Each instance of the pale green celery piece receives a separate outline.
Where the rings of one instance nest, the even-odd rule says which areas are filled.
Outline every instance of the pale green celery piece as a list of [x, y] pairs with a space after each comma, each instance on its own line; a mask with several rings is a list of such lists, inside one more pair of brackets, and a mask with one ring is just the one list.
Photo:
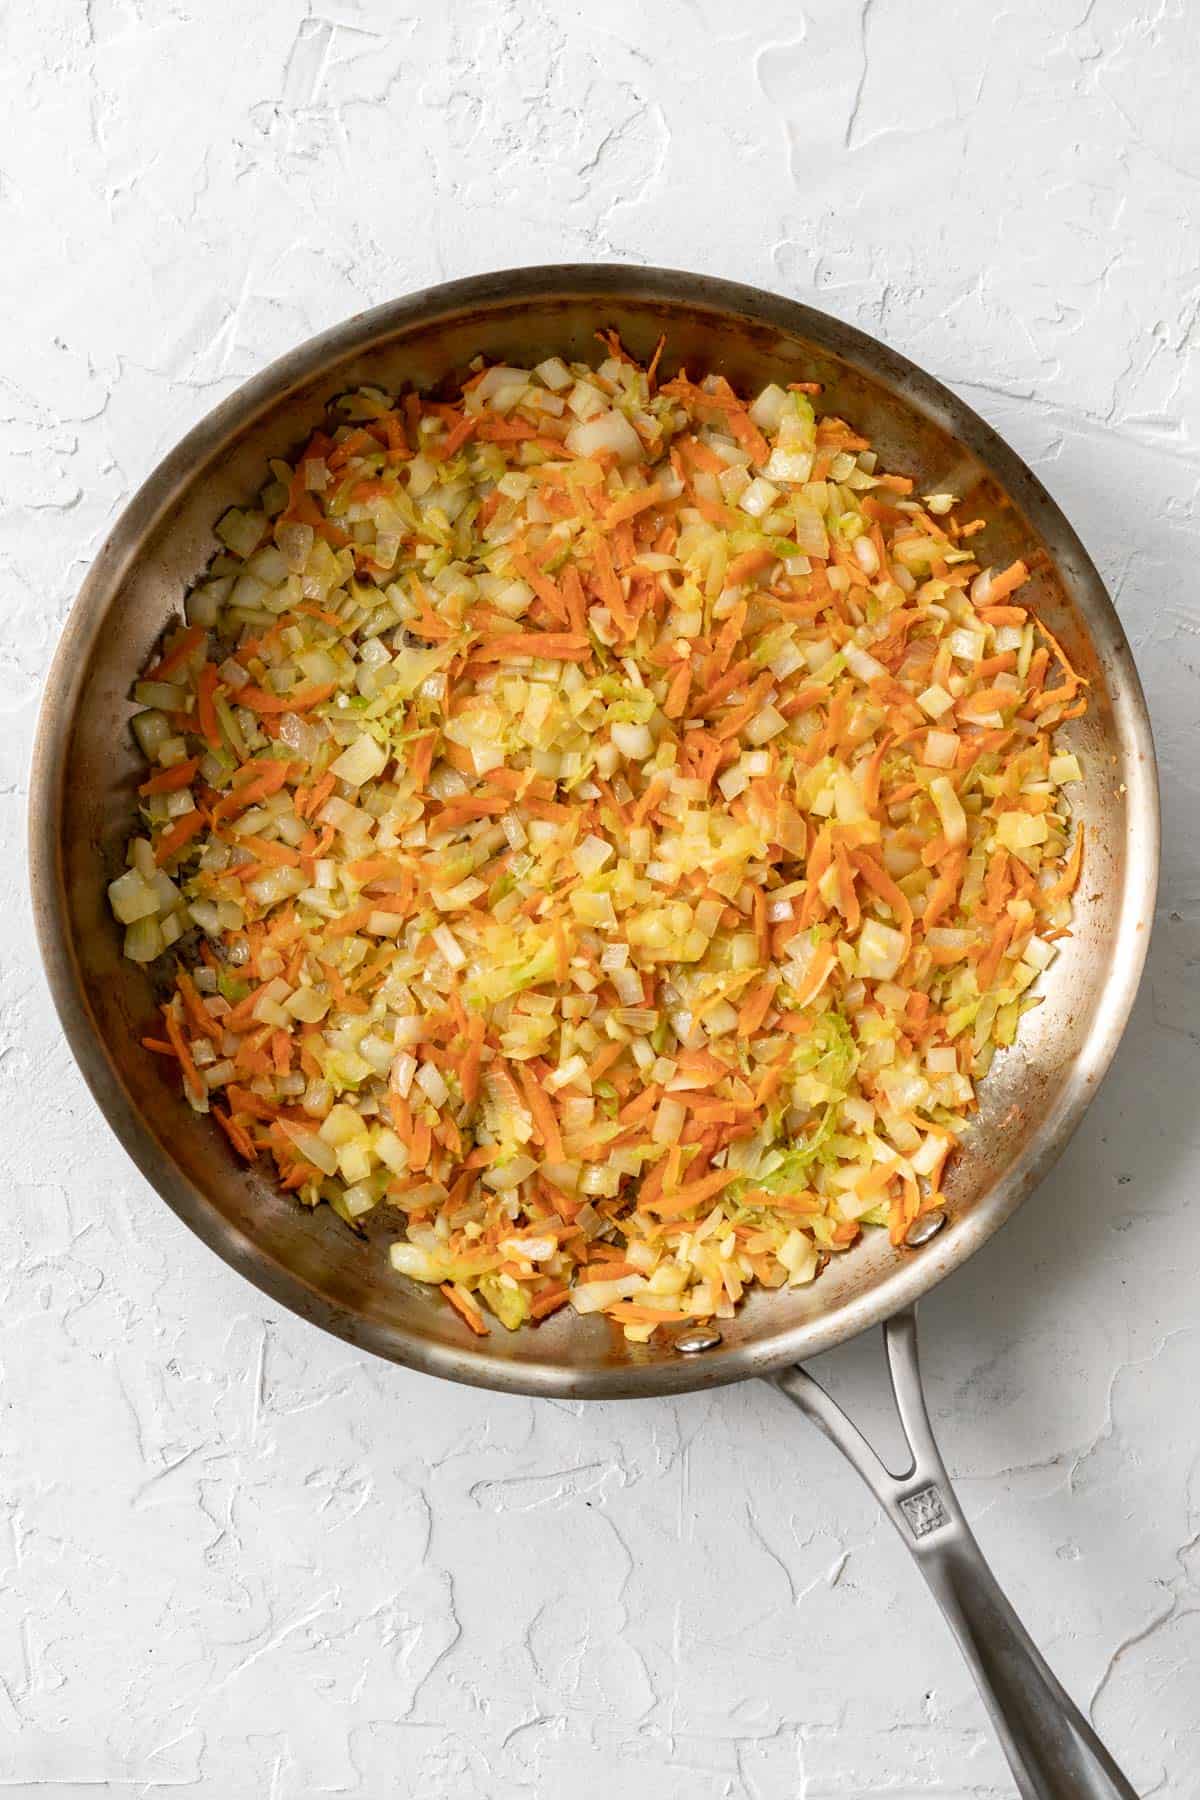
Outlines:
[[538, 945], [536, 950], [505, 966], [501, 964], [482, 971], [467, 984], [468, 1003], [476, 1008], [496, 1003], [540, 982], [550, 979], [554, 972], [557, 952], [553, 940], [548, 939]]
[[214, 706], [221, 728], [239, 761], [244, 761], [248, 754], [248, 747], [230, 705], [224, 696], [218, 693], [214, 698]]
[[523, 1284], [512, 1288], [494, 1274], [485, 1274], [479, 1279], [478, 1292], [490, 1310], [508, 1330], [515, 1331], [530, 1315], [530, 1297], [527, 1289]]

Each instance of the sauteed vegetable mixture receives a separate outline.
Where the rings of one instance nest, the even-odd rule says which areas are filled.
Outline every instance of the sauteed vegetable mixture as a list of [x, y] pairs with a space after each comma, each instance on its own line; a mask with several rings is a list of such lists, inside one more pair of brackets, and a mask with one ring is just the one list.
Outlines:
[[438, 1287], [475, 1332], [542, 1319], [563, 1305], [606, 1314], [637, 1342], [667, 1322], [729, 1316], [748, 1285], [800, 1285], [873, 1226], [900, 1243], [921, 1211], [944, 1204], [940, 1184], [996, 1048], [1009, 1045], [1069, 922], [1084, 847], [1062, 794], [1082, 771], [1053, 733], [1085, 708], [1085, 684], [1022, 597], [1027, 567], [981, 568], [972, 544], [984, 521], [959, 518], [951, 494], [919, 495], [804, 383], [743, 398], [721, 377], [660, 379], [605, 333], [601, 366], [477, 367], [451, 400], [361, 390], [341, 399], [293, 463], [275, 462], [257, 505], [221, 518], [221, 551], [135, 689], [134, 731], [148, 764], [126, 870], [108, 890], [132, 959], [167, 959], [171, 994], [145, 1043], [177, 1065], [189, 1104], [213, 1115], [239, 1157], [266, 1160], [303, 1205], [330, 1204], [347, 1223], [387, 1220], [395, 1269]]

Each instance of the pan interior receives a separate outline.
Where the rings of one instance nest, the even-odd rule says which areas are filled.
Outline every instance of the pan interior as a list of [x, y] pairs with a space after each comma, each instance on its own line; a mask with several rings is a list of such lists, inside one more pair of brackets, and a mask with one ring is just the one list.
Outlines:
[[[500, 1387], [579, 1396], [665, 1392], [765, 1371], [830, 1346], [917, 1296], [962, 1260], [1006, 1218], [1064, 1143], [1111, 1058], [1133, 996], [1149, 931], [1157, 857], [1155, 778], [1145, 709], [1126, 642], [1095, 571], [1065, 520], [1026, 468], [966, 406], [890, 351], [824, 315], [744, 288], [664, 272], [573, 268], [523, 271], [454, 284], [354, 320], [273, 366], [204, 421], [148, 481], [106, 545], [78, 601], [49, 681], [36, 754], [32, 821], [35, 900], [46, 961], [67, 1034], [99, 1102], [148, 1179], [210, 1246], [293, 1310], [384, 1356], [454, 1378]], [[989, 523], [976, 542], [982, 563], [1037, 557], [1034, 603], [1092, 686], [1089, 713], [1066, 728], [1087, 774], [1076, 807], [1088, 836], [1074, 935], [1044, 982], [1045, 998], [983, 1086], [981, 1111], [949, 1178], [951, 1224], [922, 1250], [897, 1256], [881, 1232], [830, 1265], [812, 1288], [751, 1296], [714, 1350], [685, 1359], [669, 1344], [631, 1347], [605, 1322], [562, 1313], [539, 1327], [475, 1340], [439, 1297], [390, 1273], [384, 1246], [397, 1227], [380, 1218], [366, 1246], [324, 1206], [312, 1214], [233, 1161], [215, 1125], [192, 1114], [139, 1039], [155, 1003], [151, 977], [122, 958], [104, 887], [119, 870], [141, 770], [128, 727], [130, 682], [216, 546], [212, 525], [229, 504], [244, 504], [259, 490], [268, 458], [295, 450], [334, 395], [361, 382], [428, 387], [464, 369], [475, 354], [528, 366], [549, 354], [596, 360], [596, 327], [615, 327], [635, 356], [648, 357], [665, 331], [664, 371], [719, 372], [749, 390], [771, 379], [822, 381], [822, 409], [840, 413], [871, 439], [886, 465], [914, 475], [918, 491], [952, 490]]]

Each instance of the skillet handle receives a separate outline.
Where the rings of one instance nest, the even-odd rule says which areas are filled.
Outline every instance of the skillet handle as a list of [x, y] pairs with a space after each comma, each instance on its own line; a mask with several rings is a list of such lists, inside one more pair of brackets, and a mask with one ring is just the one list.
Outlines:
[[886, 1321], [883, 1332], [894, 1397], [910, 1454], [910, 1468], [897, 1475], [887, 1468], [848, 1417], [809, 1372], [799, 1365], [774, 1378], [776, 1386], [837, 1445], [874, 1493], [910, 1551], [944, 1613], [976, 1681], [1014, 1775], [1021, 1800], [1139, 1800], [1135, 1791], [1040, 1655], [991, 1572], [964, 1517], [933, 1435], [920, 1379], [915, 1311], [912, 1307]]

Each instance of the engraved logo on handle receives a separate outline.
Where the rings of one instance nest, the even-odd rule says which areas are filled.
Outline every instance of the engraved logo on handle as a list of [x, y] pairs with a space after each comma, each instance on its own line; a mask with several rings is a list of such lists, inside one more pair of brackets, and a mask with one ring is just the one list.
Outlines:
[[948, 1524], [950, 1519], [939, 1489], [933, 1484], [901, 1499], [900, 1506], [915, 1538], [920, 1539]]

